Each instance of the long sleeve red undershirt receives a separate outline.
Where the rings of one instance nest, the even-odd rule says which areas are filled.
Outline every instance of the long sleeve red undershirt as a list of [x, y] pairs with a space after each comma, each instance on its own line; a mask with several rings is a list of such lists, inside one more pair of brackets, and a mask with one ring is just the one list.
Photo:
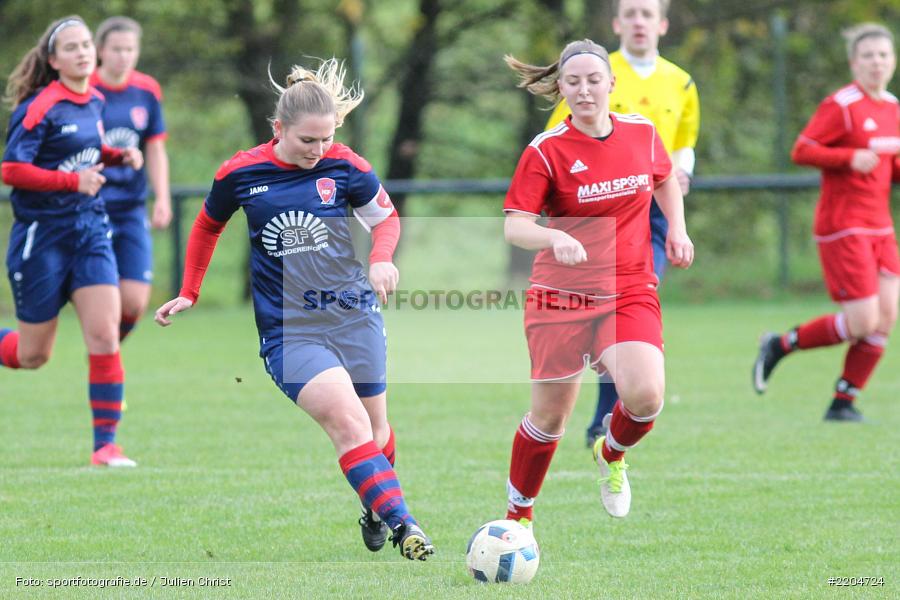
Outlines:
[[[43, 192], [55, 191], [78, 192], [79, 174], [75, 172], [68, 172], [41, 168], [31, 163], [17, 162], [3, 162], [0, 166], [0, 176], [5, 184], [15, 188]], [[123, 151], [103, 145], [101, 149], [101, 161], [108, 166], [122, 165]]]

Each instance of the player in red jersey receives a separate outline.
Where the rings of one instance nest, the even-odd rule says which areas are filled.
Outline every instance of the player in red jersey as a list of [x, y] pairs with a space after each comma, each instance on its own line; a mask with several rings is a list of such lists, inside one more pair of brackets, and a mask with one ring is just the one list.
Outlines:
[[[508, 519], [532, 520], [532, 507], [578, 395], [584, 363], [611, 374], [620, 393], [606, 435], [598, 439], [593, 451], [602, 475], [601, 496], [607, 512], [621, 518], [629, 512], [631, 495], [623, 455], [650, 430], [663, 405], [664, 377], [662, 326], [650, 241], [649, 212], [653, 195], [668, 219], [667, 256], [673, 265], [685, 268], [692, 264], [694, 249], [686, 231], [681, 190], [664, 147], [652, 122], [638, 115], [621, 115], [609, 112], [609, 95], [615, 83], [606, 49], [586, 39], [567, 44], [556, 63], [546, 67], [526, 65], [508, 55], [506, 63], [522, 77], [520, 87], [556, 102], [564, 96], [573, 114], [556, 127], [535, 137], [522, 154], [504, 204], [506, 240], [515, 245], [537, 251], [525, 313], [525, 327], [531, 361], [532, 403], [514, 438], [508, 485]], [[550, 218], [546, 227], [535, 222], [543, 211]]]
[[864, 24], [847, 31], [849, 65], [855, 80], [825, 99], [795, 142], [791, 157], [797, 163], [822, 169], [821, 196], [816, 208], [814, 230], [826, 285], [832, 300], [840, 305], [839, 312], [818, 317], [781, 335], [764, 333], [753, 369], [753, 386], [758, 393], [764, 393], [772, 370], [783, 357], [792, 352], [849, 342], [842, 373], [836, 384], [834, 398], [824, 418], [831, 421], [861, 422], [862, 416], [853, 403], [869, 379], [883, 353], [890, 332], [896, 320], [900, 282], [900, 259], [889, 206], [891, 182], [900, 180], [900, 106], [896, 97], [885, 91], [896, 67], [892, 32], [877, 24]]

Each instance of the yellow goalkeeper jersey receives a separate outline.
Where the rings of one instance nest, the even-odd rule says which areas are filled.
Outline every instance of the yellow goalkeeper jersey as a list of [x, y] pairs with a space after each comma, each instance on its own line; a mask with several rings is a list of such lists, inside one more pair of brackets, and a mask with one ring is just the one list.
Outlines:
[[[668, 60], [658, 56], [654, 72], [649, 77], [641, 78], [619, 50], [610, 54], [610, 62], [616, 81], [614, 90], [610, 96], [610, 110], [619, 113], [637, 113], [650, 119], [655, 125], [663, 143], [669, 153], [684, 148], [693, 148], [696, 144], [699, 128], [700, 115], [699, 100], [696, 86], [689, 74]], [[566, 118], [571, 112], [565, 100], [561, 100], [552, 114], [545, 128], [550, 129]]]

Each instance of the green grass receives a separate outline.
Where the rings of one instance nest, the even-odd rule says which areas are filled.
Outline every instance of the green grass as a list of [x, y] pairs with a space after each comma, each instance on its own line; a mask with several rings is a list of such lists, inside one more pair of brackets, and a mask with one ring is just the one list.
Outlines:
[[[36, 597], [393, 598], [783, 598], [897, 597], [900, 581], [899, 502], [900, 354], [891, 347], [860, 403], [873, 425], [827, 425], [820, 420], [841, 362], [841, 348], [828, 349], [793, 357], [777, 370], [768, 395], [759, 400], [749, 388], [749, 369], [760, 330], [785, 327], [830, 308], [824, 302], [784, 304], [717, 303], [698, 306], [671, 304], [665, 311], [668, 383], [665, 409], [654, 431], [629, 456], [634, 503], [628, 519], [611, 520], [600, 506], [595, 472], [581, 434], [592, 407], [593, 383], [587, 384], [536, 506], [536, 534], [542, 549], [540, 570], [531, 586], [515, 588], [477, 585], [464, 571], [464, 545], [479, 523], [503, 516], [510, 441], [528, 402], [527, 383], [403, 383], [390, 386], [390, 418], [398, 437], [398, 470], [412, 509], [433, 537], [438, 552], [429, 562], [411, 564], [390, 548], [373, 555], [362, 546], [355, 520], [358, 506], [323, 432], [275, 389], [259, 362], [250, 309], [197, 308], [166, 331], [144, 322], [125, 346], [128, 406], [119, 438], [141, 467], [123, 472], [88, 468], [90, 434], [83, 351], [71, 310], [65, 310], [55, 355], [41, 372], [0, 372], [0, 597], [29, 597], [15, 577], [45, 579]], [[460, 322], [408, 311], [388, 313], [391, 368], [418, 373], [418, 381], [465, 379], [465, 366], [492, 360], [448, 341]], [[472, 327], [494, 346], [511, 348], [512, 372], [527, 376], [519, 314], [474, 314]], [[79, 577], [158, 577], [153, 589], [47, 588], [46, 579]], [[160, 577], [232, 578], [228, 588], [162, 588]], [[830, 576], [882, 576], [885, 587], [848, 590], [827, 586]], [[434, 355], [462, 368], [457, 371], [429, 371]]]

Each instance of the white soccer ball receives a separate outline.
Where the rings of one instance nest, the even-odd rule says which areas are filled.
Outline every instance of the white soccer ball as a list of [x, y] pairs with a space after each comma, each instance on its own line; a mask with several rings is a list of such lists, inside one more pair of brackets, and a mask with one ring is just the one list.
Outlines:
[[473, 535], [468, 544], [466, 562], [469, 573], [478, 581], [483, 582], [529, 583], [538, 569], [540, 550], [531, 530], [512, 520], [495, 520], [482, 525]]

